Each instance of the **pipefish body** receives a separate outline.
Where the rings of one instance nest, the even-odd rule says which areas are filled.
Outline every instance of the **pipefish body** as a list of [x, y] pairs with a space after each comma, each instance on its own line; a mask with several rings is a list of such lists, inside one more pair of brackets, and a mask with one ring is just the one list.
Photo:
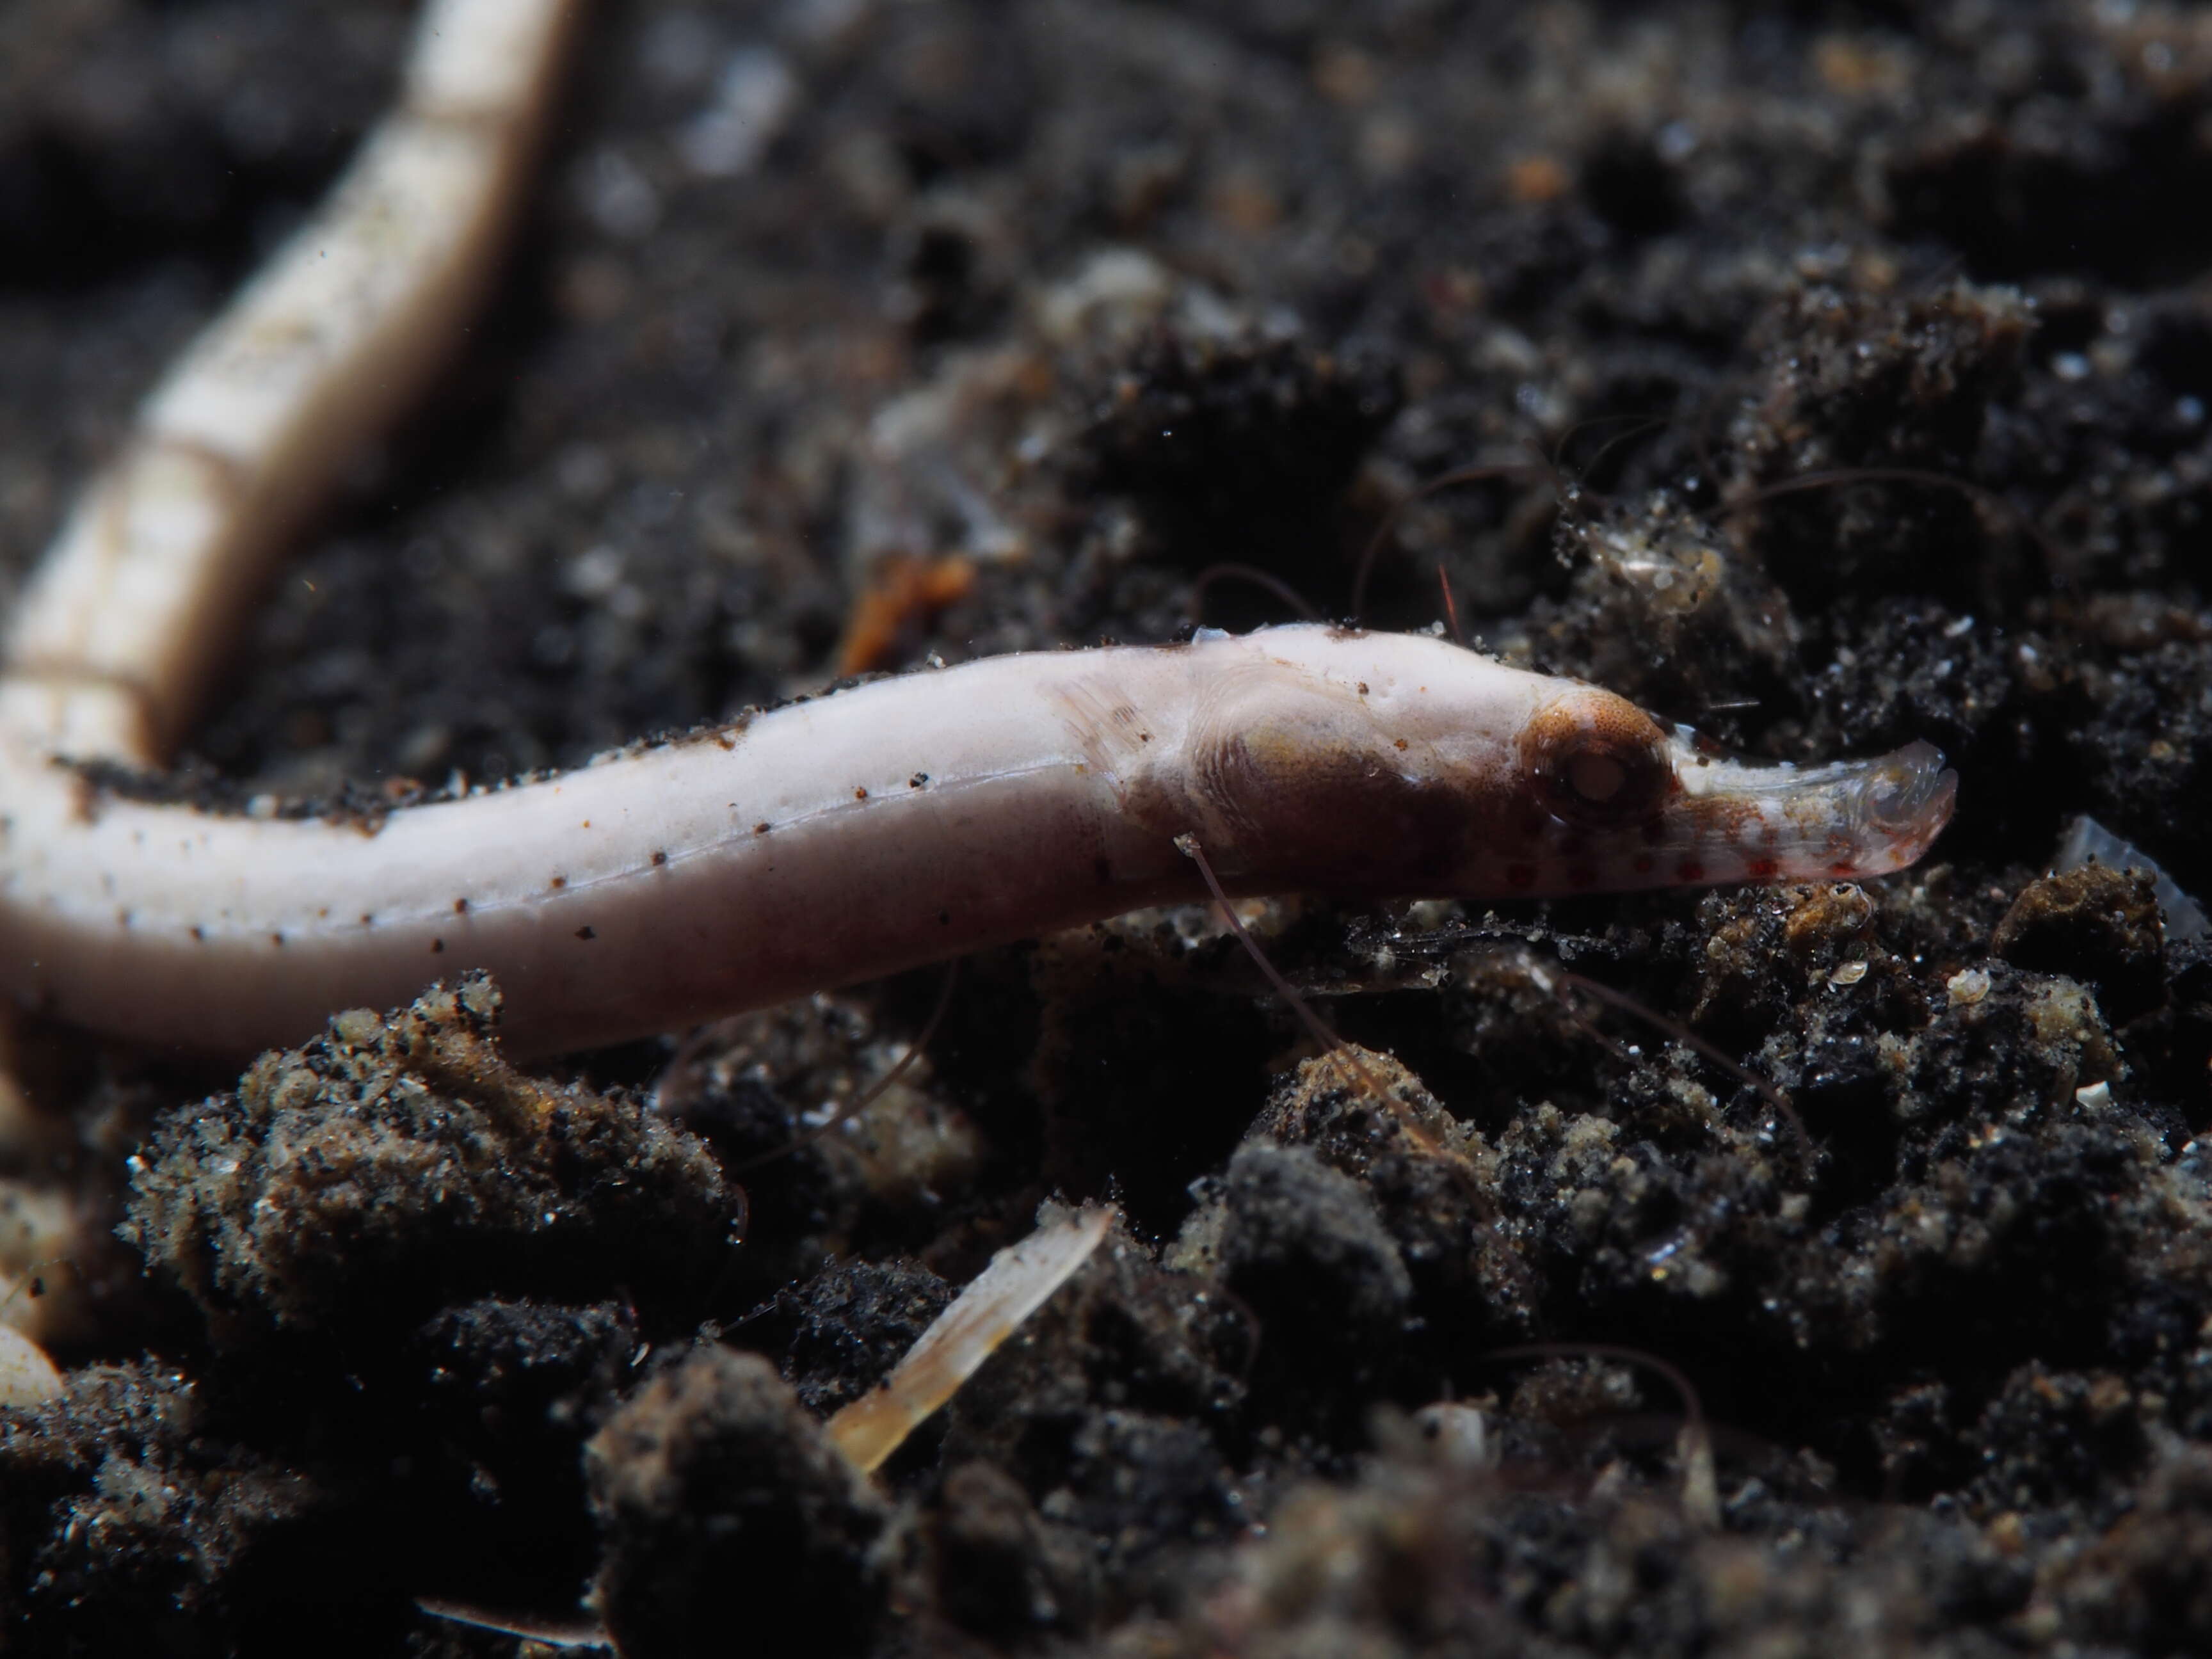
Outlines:
[[1176, 838], [1194, 836], [1231, 893], [1484, 898], [1881, 875], [1917, 861], [1950, 817], [1957, 780], [1925, 742], [1875, 758], [1808, 769], [1732, 761], [1601, 688], [1518, 670], [1437, 638], [1300, 624], [1171, 645], [1014, 654], [879, 681], [544, 778], [352, 821], [257, 817], [126, 798], [21, 733], [0, 733], [0, 994], [58, 1018], [151, 1042], [233, 1052], [305, 1040], [334, 1009], [403, 1003], [430, 979], [483, 967], [502, 984], [509, 1044], [526, 1055], [641, 1036], [1205, 892]]

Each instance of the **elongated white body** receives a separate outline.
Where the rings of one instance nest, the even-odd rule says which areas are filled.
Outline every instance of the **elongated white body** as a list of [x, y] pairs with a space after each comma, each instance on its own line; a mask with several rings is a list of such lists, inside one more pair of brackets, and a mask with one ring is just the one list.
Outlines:
[[1721, 761], [1607, 692], [1513, 670], [1437, 641], [1304, 627], [1170, 647], [1015, 656], [878, 684], [540, 781], [350, 822], [233, 816], [131, 798], [70, 761], [157, 769], [183, 730], [259, 573], [348, 453], [425, 378], [486, 280], [546, 106], [577, 0], [435, 0], [426, 10], [400, 101], [321, 211], [204, 334], [146, 404], [134, 442], [87, 491], [0, 637], [0, 993], [18, 1005], [140, 1039], [231, 1051], [305, 1038], [335, 1009], [401, 1003], [434, 977], [483, 966], [503, 982], [514, 1046], [541, 1052], [642, 1034], [1203, 890], [1176, 838], [1194, 836], [1233, 890], [1491, 896], [1881, 872], [1917, 859], [1948, 815], [1954, 781], [1924, 744], [1876, 761], [1802, 772]]
[[152, 1041], [227, 1050], [305, 1039], [333, 1009], [401, 1003], [431, 979], [478, 966], [498, 975], [516, 1048], [539, 1053], [645, 1034], [1204, 890], [1175, 837], [1195, 835], [1233, 890], [1484, 896], [1883, 872], [1916, 860], [1948, 815], [1954, 780], [1924, 744], [1879, 761], [1805, 772], [1715, 761], [1609, 692], [1512, 669], [1437, 639], [1297, 626], [1173, 646], [1016, 655], [879, 682], [538, 781], [393, 811], [376, 823], [230, 816], [116, 796], [21, 737], [0, 738], [0, 992], [59, 1018]]

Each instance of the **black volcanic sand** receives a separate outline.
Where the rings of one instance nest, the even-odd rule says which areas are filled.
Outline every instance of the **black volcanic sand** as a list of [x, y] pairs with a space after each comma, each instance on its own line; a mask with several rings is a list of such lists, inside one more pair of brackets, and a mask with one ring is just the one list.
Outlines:
[[[31, 1028], [19, 1058], [46, 1114], [7, 1173], [73, 1195], [84, 1219], [49, 1282], [67, 1396], [0, 1419], [0, 1629], [21, 1654], [504, 1654], [517, 1642], [426, 1615], [416, 1597], [571, 1620], [587, 1584], [635, 1659], [708, 1652], [1198, 1655], [2175, 1653], [2212, 1648], [2212, 947], [2164, 938], [2146, 887], [2108, 871], [2043, 878], [2064, 821], [2087, 811], [2212, 895], [2212, 619], [2202, 591], [2212, 496], [2212, 34], [2201, 15], [2139, 3], [1706, 6], [793, 2], [595, 9], [509, 275], [427, 411], [358, 466], [255, 615], [175, 786], [333, 802], [554, 764], [868, 669], [1280, 618], [1281, 601], [1208, 567], [1256, 565], [1340, 616], [1364, 542], [1422, 483], [1459, 466], [1493, 471], [1406, 507], [1368, 587], [1368, 621], [1425, 628], [1443, 611], [1516, 660], [1595, 678], [1758, 757], [1804, 761], [1932, 739], [1961, 774], [1957, 820], [1920, 870], [1869, 884], [1498, 906], [1278, 904], [1258, 926], [1391, 1099], [1313, 1047], [1203, 911], [1139, 917], [967, 963], [920, 1066], [847, 1133], [739, 1174], [896, 1057], [939, 998], [936, 972], [520, 1074], [496, 1053], [496, 990], [473, 981], [246, 1072]], [[0, 587], [14, 586], [162, 364], [313, 200], [391, 92], [409, 7], [18, 0], [0, 15]], [[853, 1479], [814, 1425], [880, 1376], [965, 1279], [1053, 1200], [1116, 1199], [1127, 1229], [869, 1484]], [[1638, 999], [1788, 1093], [1809, 1141], [1735, 1072], [1538, 975], [1559, 963]], [[761, 157], [729, 111], [782, 76], [800, 94]], [[901, 584], [933, 598], [885, 606], [870, 648], [840, 659], [850, 619]]]

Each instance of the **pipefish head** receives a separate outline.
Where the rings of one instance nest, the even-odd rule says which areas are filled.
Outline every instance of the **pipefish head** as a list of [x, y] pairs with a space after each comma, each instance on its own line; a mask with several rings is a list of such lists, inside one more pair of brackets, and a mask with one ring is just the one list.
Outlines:
[[1686, 726], [1663, 725], [1626, 700], [1595, 687], [1575, 685], [1537, 711], [1522, 732], [1520, 760], [1535, 808], [1528, 840], [1536, 856], [1510, 873], [1534, 869], [1535, 878], [1509, 881], [1523, 890], [1614, 890], [1675, 884], [1847, 879], [1891, 873], [1918, 861], [1949, 819], [1958, 781], [1934, 745], [1917, 741], [1883, 756], [1812, 767], [1750, 761], [1729, 755]]

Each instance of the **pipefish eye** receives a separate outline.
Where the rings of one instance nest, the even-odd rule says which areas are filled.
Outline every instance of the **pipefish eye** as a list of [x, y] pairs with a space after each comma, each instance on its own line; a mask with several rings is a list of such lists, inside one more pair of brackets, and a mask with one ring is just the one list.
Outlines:
[[1556, 817], [1583, 828], [1601, 829], [1636, 823], [1650, 816], [1673, 786], [1673, 772], [1661, 726], [1636, 706], [1610, 693], [1583, 688], [1538, 713], [1522, 735], [1523, 764], [1545, 805]]

